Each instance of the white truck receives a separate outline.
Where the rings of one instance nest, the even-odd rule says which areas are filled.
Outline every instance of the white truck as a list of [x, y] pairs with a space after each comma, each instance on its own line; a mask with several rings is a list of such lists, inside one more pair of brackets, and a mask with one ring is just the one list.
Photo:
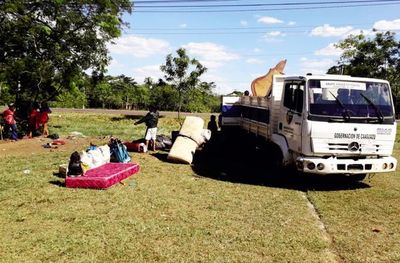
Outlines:
[[229, 127], [238, 127], [260, 138], [277, 146], [278, 163], [284, 166], [295, 165], [300, 172], [324, 175], [333, 174], [343, 174], [359, 180], [364, 179], [367, 174], [396, 171], [397, 160], [392, 155], [397, 128], [390, 85], [385, 80], [337, 75], [316, 75], [308, 74], [304, 76], [294, 76], [274, 75], [270, 94], [264, 97], [249, 96], [235, 97], [222, 97], [222, 110], [220, 124], [223, 130]]

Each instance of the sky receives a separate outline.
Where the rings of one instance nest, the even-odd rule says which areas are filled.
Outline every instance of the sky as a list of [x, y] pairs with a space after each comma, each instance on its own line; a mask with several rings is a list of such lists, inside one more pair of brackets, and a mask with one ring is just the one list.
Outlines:
[[400, 34], [400, 0], [377, 1], [369, 0], [341, 1], [293, 0], [273, 1], [247, 0], [172, 0], [154, 1], [146, 0], [142, 1], [134, 1], [134, 11], [130, 14], [125, 14], [122, 19], [130, 24], [128, 28], [124, 28], [121, 37], [108, 46], [112, 60], [107, 73], [114, 76], [122, 74], [133, 78], [140, 85], [147, 76], [156, 81], [164, 76], [160, 69], [168, 54], [176, 55], [176, 50], [182, 47], [186, 49], [188, 57], [197, 59], [208, 71], [201, 76], [201, 81], [214, 82], [216, 87], [212, 92], [221, 95], [237, 91], [250, 90], [251, 81], [263, 75], [281, 60], [287, 59], [287, 63], [284, 71], [286, 75], [323, 74], [332, 66], [336, 65], [342, 51], [333, 46], [351, 34], [363, 33], [372, 38], [375, 34], [372, 29], [384, 32], [389, 30], [395, 32], [398, 41]]

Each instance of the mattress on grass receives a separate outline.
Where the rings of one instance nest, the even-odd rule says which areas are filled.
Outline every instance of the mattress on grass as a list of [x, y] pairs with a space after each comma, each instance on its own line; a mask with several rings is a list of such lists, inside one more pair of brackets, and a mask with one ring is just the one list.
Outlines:
[[71, 188], [87, 188], [102, 189], [106, 189], [128, 177], [138, 172], [140, 168], [138, 164], [132, 163], [108, 163], [98, 167], [88, 170], [83, 176], [73, 177], [66, 177], [65, 181], [66, 187]]

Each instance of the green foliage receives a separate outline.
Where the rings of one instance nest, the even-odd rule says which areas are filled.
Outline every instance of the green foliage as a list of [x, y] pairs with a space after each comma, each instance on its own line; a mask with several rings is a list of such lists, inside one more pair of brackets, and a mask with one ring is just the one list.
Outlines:
[[[157, 83], [153, 83], [150, 78], [145, 84], [139, 85], [132, 78], [122, 75], [116, 77], [110, 76], [98, 76], [91, 79], [87, 76], [83, 76], [71, 85], [70, 91], [62, 93], [56, 98], [57, 102], [53, 103], [52, 106], [61, 107], [70, 107], [79, 108], [84, 105], [93, 108], [131, 109], [140, 110], [147, 110], [150, 105], [155, 105], [159, 110], [170, 111], [177, 111], [179, 103], [179, 97], [178, 90], [172, 86], [167, 84], [161, 80]], [[196, 89], [188, 90], [183, 105], [183, 110], [190, 112], [214, 112], [219, 110], [219, 97], [212, 94], [211, 90], [214, 88], [214, 83], [201, 82]]]
[[193, 112], [218, 112], [220, 105], [220, 101], [219, 97], [212, 94], [211, 89], [213, 86], [208, 83], [203, 83], [197, 89], [193, 89], [188, 92], [187, 100], [183, 108], [184, 111]]
[[[393, 32], [386, 32], [384, 33], [376, 33], [375, 38], [368, 38], [362, 34], [356, 36], [352, 35], [337, 44], [336, 47], [341, 48], [343, 53], [337, 66], [332, 67], [327, 72], [331, 74], [342, 74], [363, 77], [379, 78], [388, 80], [391, 84], [393, 93], [396, 97], [400, 97], [400, 41], [397, 41]], [[400, 99], [396, 100], [400, 102]]]
[[85, 94], [81, 91], [74, 84], [73, 86], [69, 92], [64, 92], [57, 96], [57, 100], [55, 102], [51, 103], [51, 106], [55, 107], [76, 108], [84, 108], [87, 104], [86, 98]]
[[14, 0], [16, 1], [4, 1], [0, 6], [0, 81], [6, 82], [11, 88], [10, 93], [15, 95], [19, 100], [32, 100], [37, 101], [48, 100], [55, 97], [59, 94], [69, 90], [71, 82], [75, 82], [77, 76], [87, 69], [92, 69], [98, 72], [103, 72], [109, 60], [106, 44], [120, 35], [121, 28], [125, 25], [122, 21], [123, 12], [131, 12], [132, 6], [129, 0], [75, 1], [66, 0], [32, 1]]
[[0, 81], [0, 105], [6, 105], [11, 102], [15, 101], [15, 97], [10, 93], [10, 89], [8, 85], [7, 85], [3, 82]]
[[151, 93], [150, 88], [146, 85], [136, 85], [133, 90], [132, 97], [132, 102], [133, 100], [132, 107], [134, 109], [147, 109], [151, 102]]
[[123, 108], [126, 109], [135, 109], [147, 107], [149, 100], [149, 88], [145, 85], [138, 86], [134, 79], [123, 75], [115, 77], [112, 76], [98, 77], [90, 83], [88, 83], [87, 92], [90, 107], [114, 108], [119, 109]]

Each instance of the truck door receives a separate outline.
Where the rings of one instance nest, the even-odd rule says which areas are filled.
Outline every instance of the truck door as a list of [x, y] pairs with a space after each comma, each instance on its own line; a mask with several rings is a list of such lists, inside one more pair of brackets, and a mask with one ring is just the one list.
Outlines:
[[278, 129], [279, 129], [280, 134], [284, 135], [288, 143], [289, 149], [295, 152], [301, 152], [302, 142], [302, 116], [303, 112], [305, 83], [303, 80], [288, 80], [290, 81], [285, 81], [284, 85], [282, 105], [282, 111]]

